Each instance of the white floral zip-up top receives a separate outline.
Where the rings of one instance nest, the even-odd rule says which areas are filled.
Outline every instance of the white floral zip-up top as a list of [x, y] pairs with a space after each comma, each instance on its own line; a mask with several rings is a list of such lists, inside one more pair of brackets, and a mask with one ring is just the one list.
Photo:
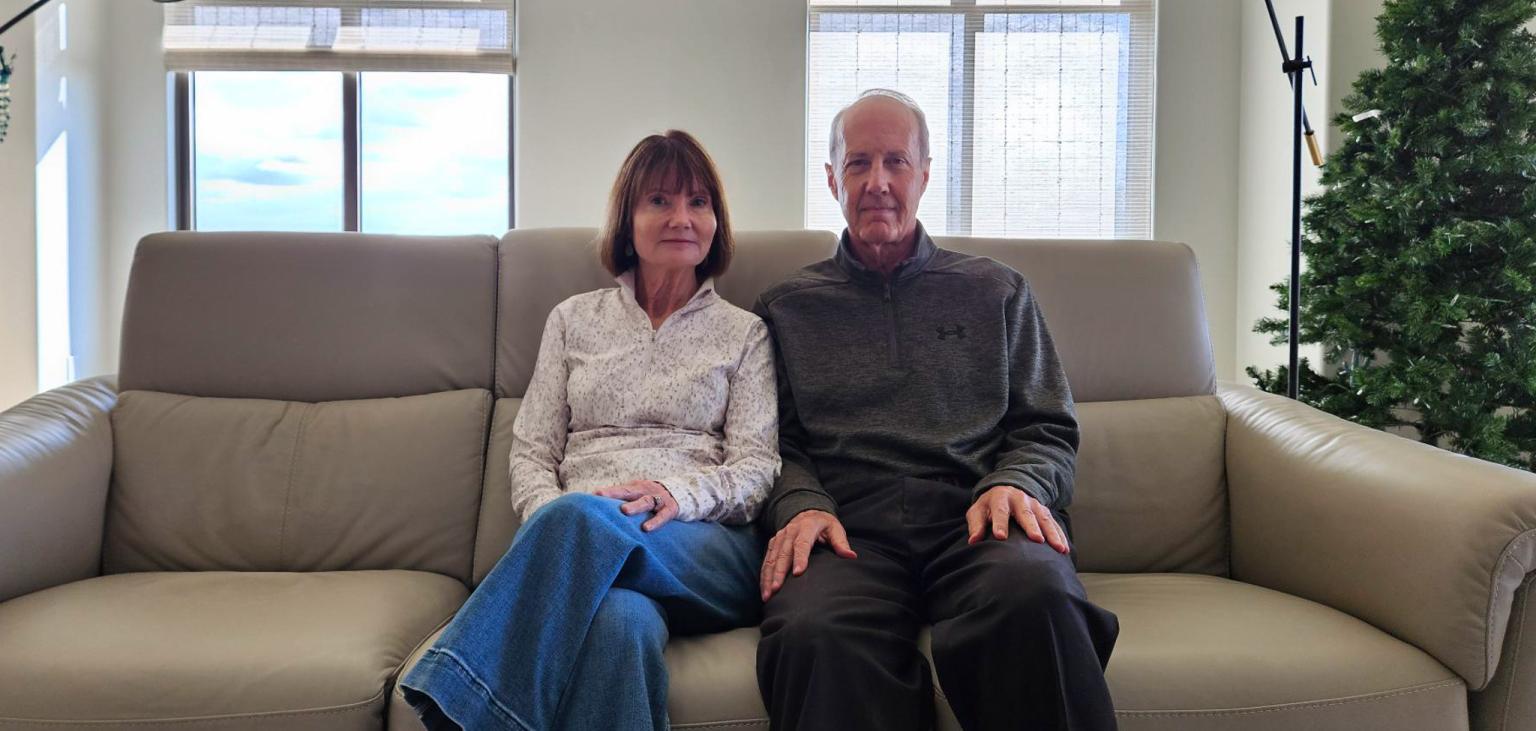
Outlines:
[[713, 279], [704, 282], [690, 300], [655, 329], [635, 298], [632, 271], [617, 278], [620, 286], [576, 295], [557, 305], [547, 319], [532, 379], [514, 423], [510, 467], [512, 504], [524, 520], [566, 490], [589, 491], [630, 480], [647, 479], [661, 482], [680, 504], [677, 519], [746, 523], [754, 520], [779, 471], [777, 402], [773, 357], [766, 326], [758, 317], [727, 302], [715, 292]]

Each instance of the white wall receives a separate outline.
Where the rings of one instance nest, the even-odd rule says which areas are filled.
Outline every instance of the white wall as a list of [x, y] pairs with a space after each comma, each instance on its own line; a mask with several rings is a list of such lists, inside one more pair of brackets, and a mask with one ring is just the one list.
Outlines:
[[100, 262], [103, 317], [98, 337], [102, 356], [88, 375], [116, 372], [120, 342], [120, 324], [129, 268], [136, 243], [147, 234], [174, 228], [169, 192], [170, 164], [167, 141], [170, 133], [167, 77], [160, 54], [161, 6], [148, 0], [115, 1], [108, 3], [108, 21], [115, 32], [106, 39], [104, 57], [111, 60], [103, 65], [101, 78], [105, 87], [104, 104], [111, 118], [102, 131], [104, 149], [102, 179], [104, 198], [109, 202], [102, 221], [104, 261]]
[[[67, 288], [70, 355], [74, 357], [77, 377], [101, 374], [106, 363], [99, 334], [104, 326], [102, 221], [103, 215], [101, 128], [110, 119], [102, 102], [101, 54], [108, 5], [92, 0], [56, 0], [36, 13], [37, 33], [36, 85], [37, 151], [40, 159], [61, 135], [67, 140], [68, 168], [68, 212], [67, 217], [69, 272]], [[59, 40], [61, 27], [68, 42], [60, 51]], [[44, 290], [44, 297], [56, 293]], [[51, 363], [50, 370], [62, 365]]]
[[[113, 61], [106, 45], [111, 11], [128, 3], [107, 4], [93, 0], [54, 0], [0, 40], [8, 47], [22, 39], [29, 41], [13, 82], [15, 127], [2, 155], [14, 155], [17, 164], [0, 166], [0, 185], [19, 186], [4, 199], [15, 215], [0, 215], [0, 232], [5, 248], [4, 278], [27, 276], [25, 284], [2, 288], [17, 301], [6, 309], [0, 336], [0, 409], [31, 395], [38, 386], [38, 297], [68, 296], [68, 355], [73, 357], [76, 378], [114, 370], [117, 356], [101, 335], [115, 327], [108, 288], [106, 218], [104, 130], [116, 116], [104, 101], [107, 84], [102, 72]], [[67, 228], [69, 270], [65, 287], [48, 282], [44, 291], [37, 291], [37, 211], [36, 164], [58, 140], [68, 158], [67, 213], [64, 221], [47, 221], [51, 229]], [[25, 3], [0, 4], [0, 17], [10, 19]], [[49, 370], [64, 368], [61, 361], [50, 361]], [[33, 161], [20, 161], [22, 149]]]
[[1234, 378], [1235, 291], [1232, 285], [1237, 265], [1237, 160], [1239, 133], [1237, 121], [1240, 9], [1236, 2], [1207, 2], [1203, 0], [1160, 0], [1158, 16], [1158, 64], [1154, 190], [1154, 239], [1186, 242], [1194, 250], [1199, 265], [1218, 379]]
[[[11, 81], [12, 116], [6, 140], [0, 144], [0, 410], [31, 395], [36, 390], [37, 374], [36, 359], [35, 216], [36, 108], [34, 97], [34, 20], [30, 18], [0, 37], [7, 56], [16, 54], [16, 72]], [[25, 0], [0, 0], [0, 23], [8, 20], [30, 3]]]
[[519, 5], [519, 38], [516, 214], [519, 226], [599, 225], [612, 181], [626, 152], [644, 135], [674, 127], [693, 132], [717, 160], [732, 208], [733, 224], [739, 228], [802, 228], [805, 103], [806, 9], [803, 0], [671, 0], [661, 3], [626, 0], [523, 0]]

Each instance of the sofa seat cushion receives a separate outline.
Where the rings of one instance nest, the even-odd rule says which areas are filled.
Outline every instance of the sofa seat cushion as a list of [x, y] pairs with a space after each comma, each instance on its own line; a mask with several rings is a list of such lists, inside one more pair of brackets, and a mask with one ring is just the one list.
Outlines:
[[1372, 728], [1443, 730], [1466, 728], [1465, 686], [1457, 676], [1426, 653], [1342, 612], [1294, 596], [1222, 578], [1183, 574], [1085, 574], [1082, 578], [1091, 600], [1118, 614], [1121, 632], [1107, 671], [1122, 730], [1183, 729], [1310, 729], [1318, 731]]
[[[1367, 728], [1437, 731], [1467, 728], [1466, 689], [1460, 679], [1427, 654], [1341, 612], [1296, 597], [1218, 577], [1189, 574], [1088, 574], [1081, 577], [1091, 599], [1119, 615], [1121, 631], [1107, 674], [1122, 731], [1230, 729], [1282, 729], [1351, 730]], [[754, 674], [758, 628], [746, 628], [713, 635], [674, 638], [666, 650], [671, 682], [669, 708], [674, 729], [737, 731], [769, 728]], [[421, 730], [397, 691], [391, 707], [391, 731]], [[936, 707], [938, 730], [960, 730], [940, 688]], [[925, 631], [919, 642], [927, 652], [930, 637]]]
[[147, 724], [176, 722], [176, 728], [378, 729], [383, 721], [385, 694], [406, 656], [460, 607], [468, 592], [461, 582], [441, 575], [409, 571], [360, 571], [317, 573], [250, 573], [228, 572], [134, 573], [92, 578], [0, 603], [0, 728], [57, 728], [116, 721], [142, 729]]

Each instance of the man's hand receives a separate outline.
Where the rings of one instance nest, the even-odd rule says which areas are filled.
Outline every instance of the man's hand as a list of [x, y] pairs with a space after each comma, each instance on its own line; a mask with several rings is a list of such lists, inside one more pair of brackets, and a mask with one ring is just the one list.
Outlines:
[[851, 548], [844, 528], [834, 515], [821, 510], [807, 510], [796, 515], [769, 541], [760, 577], [762, 598], [765, 602], [781, 588], [788, 572], [798, 576], [803, 574], [807, 567], [812, 548], [817, 543], [828, 544], [838, 556], [851, 559], [857, 556]]
[[1010, 522], [1017, 522], [1029, 539], [1035, 542], [1045, 542], [1060, 553], [1065, 554], [1070, 551], [1064, 532], [1057, 524], [1049, 508], [1021, 490], [1007, 485], [996, 485], [989, 488], [966, 512], [966, 518], [969, 529], [969, 543], [974, 544], [984, 540], [989, 523], [993, 538], [1004, 541], [1008, 536]]
[[653, 512], [654, 516], [642, 524], [642, 530], [649, 532], [661, 527], [675, 517], [679, 511], [679, 506], [676, 500], [662, 483], [651, 480], [637, 480], [596, 489], [593, 494], [625, 501], [619, 508], [626, 515], [633, 515], [644, 512]]

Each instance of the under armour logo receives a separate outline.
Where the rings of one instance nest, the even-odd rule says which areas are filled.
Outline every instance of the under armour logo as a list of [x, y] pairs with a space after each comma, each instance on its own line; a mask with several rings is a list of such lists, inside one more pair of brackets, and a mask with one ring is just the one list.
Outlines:
[[966, 328], [961, 325], [957, 325], [950, 328], [946, 328], [942, 326], [936, 328], [939, 340], [945, 340], [950, 338], [959, 339], [964, 339], [966, 336]]

